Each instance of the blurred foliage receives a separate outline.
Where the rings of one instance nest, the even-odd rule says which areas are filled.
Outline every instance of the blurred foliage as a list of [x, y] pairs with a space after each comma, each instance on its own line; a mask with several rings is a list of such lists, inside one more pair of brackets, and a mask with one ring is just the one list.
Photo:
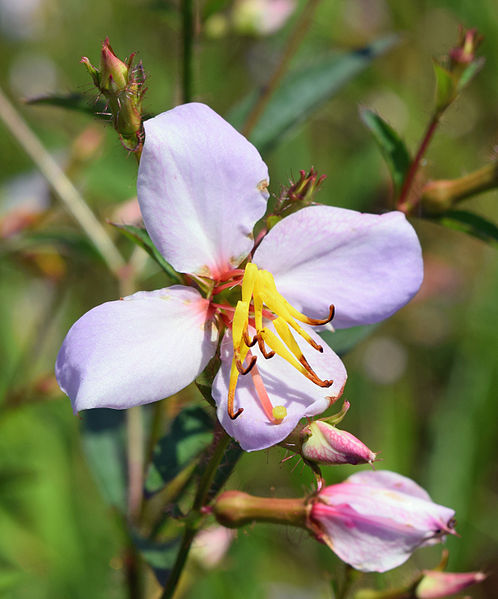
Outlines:
[[[123, 509], [124, 470], [104, 471], [122, 440], [118, 429], [112, 446], [104, 444], [88, 415], [83, 444], [69, 402], [58, 390], [51, 375], [59, 344], [73, 320], [96, 304], [119, 297], [120, 291], [70, 218], [65, 215], [10, 134], [0, 135], [0, 221], [10, 211], [21, 209], [39, 216], [0, 241], [0, 594], [8, 599], [125, 598], [126, 536], [116, 512], [103, 499], [111, 491], [113, 504]], [[498, 272], [495, 250], [474, 238], [429, 221], [414, 220], [425, 252], [426, 282], [415, 301], [373, 331], [354, 331], [361, 341], [344, 359], [350, 376], [345, 395], [352, 405], [344, 426], [382, 455], [381, 467], [399, 471], [426, 486], [435, 501], [457, 508], [459, 538], [449, 538], [450, 570], [483, 569], [491, 572], [498, 564], [498, 472], [494, 454], [498, 416], [496, 335]], [[292, 64], [292, 70], [337, 50], [348, 53], [394, 33], [401, 36], [400, 43], [365, 69], [264, 156], [270, 167], [273, 194], [301, 169], [313, 167], [329, 176], [316, 200], [344, 207], [374, 211], [390, 209], [390, 176], [372, 137], [358, 117], [358, 104], [376, 111], [413, 152], [426, 125], [434, 93], [432, 60], [454, 45], [459, 23], [478, 29], [484, 36], [485, 67], [445, 115], [423, 166], [427, 178], [455, 178], [494, 158], [496, 142], [496, 100], [498, 96], [498, 19], [495, 0], [421, 0], [413, 3], [390, 0], [322, 1], [311, 28]], [[91, 104], [97, 98], [79, 61], [83, 54], [95, 59], [106, 35], [121, 57], [137, 51], [148, 75], [144, 111], [153, 114], [172, 107], [179, 100], [180, 19], [173, 3], [165, 0], [86, 0], [40, 0], [0, 4], [0, 83], [13, 99], [55, 94], [82, 93]], [[303, 532], [262, 525], [240, 530], [221, 566], [210, 570], [192, 558], [180, 591], [187, 597], [231, 597], [235, 588], [242, 598], [331, 597], [329, 580], [343, 574], [339, 559]], [[119, 145], [112, 128], [85, 114], [41, 105], [21, 106], [22, 114], [68, 172], [102, 221], [127, 222], [124, 202], [135, 196], [136, 164]], [[224, 115], [267, 80], [295, 18], [272, 36], [250, 37], [233, 34], [214, 38], [200, 34], [196, 43], [194, 95]], [[310, 491], [314, 477], [296, 458], [282, 463], [283, 449], [243, 455], [228, 485], [257, 494], [289, 496]], [[407, 564], [382, 578], [363, 576], [359, 583], [396, 584], [439, 562], [440, 546], [419, 550]], [[462, 210], [495, 222], [497, 191], [464, 201]], [[165, 405], [163, 434], [183, 404], [201, 397], [193, 386]], [[137, 287], [151, 290], [165, 284], [160, 268], [149, 259]], [[326, 469], [327, 483], [337, 483], [354, 471], [353, 466]], [[471, 592], [478, 599], [497, 597], [495, 578]], [[97, 125], [103, 136], [83, 148], [74, 141]], [[91, 476], [83, 449], [104, 469], [98, 481]], [[204, 1], [202, 14], [211, 15], [231, 3]], [[129, 241], [108, 228], [125, 255], [132, 252]], [[353, 345], [348, 337], [337, 339], [338, 349], [345, 352]], [[144, 551], [156, 559], [156, 548], [147, 546]], [[152, 593], [156, 585], [152, 576], [146, 580]]]

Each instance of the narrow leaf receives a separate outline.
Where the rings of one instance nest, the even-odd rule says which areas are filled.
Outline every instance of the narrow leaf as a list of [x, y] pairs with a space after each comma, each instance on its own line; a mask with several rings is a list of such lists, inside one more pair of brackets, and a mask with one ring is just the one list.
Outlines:
[[485, 61], [485, 57], [480, 57], [480, 58], [473, 60], [466, 68], [460, 77], [458, 82], [457, 87], [458, 92], [462, 91], [473, 79], [479, 72], [483, 68]]
[[232, 440], [229, 444], [225, 452], [223, 459], [218, 468], [208, 495], [208, 500], [212, 499], [219, 493], [226, 483], [231, 475], [238, 461], [244, 452], [237, 443]]
[[461, 210], [454, 210], [445, 213], [436, 219], [442, 225], [457, 230], [462, 231], [477, 238], [498, 247], [498, 226], [494, 223], [477, 214]]
[[106, 105], [104, 101], [91, 99], [83, 94], [77, 93], [71, 93], [67, 94], [59, 94], [38, 96], [26, 99], [26, 103], [30, 105], [43, 105], [63, 108], [95, 116], [104, 120], [109, 121], [111, 116], [106, 113]]
[[372, 134], [380, 149], [388, 166], [395, 190], [399, 192], [411, 163], [411, 157], [404, 143], [392, 127], [381, 117], [370, 109], [365, 108], [360, 110], [360, 116], [363, 122], [368, 128]]
[[180, 545], [180, 537], [164, 542], [159, 543], [139, 536], [133, 533], [133, 540], [135, 545], [146, 562], [152, 569], [161, 587], [165, 585], [175, 561]]
[[124, 513], [126, 509], [126, 479], [127, 475], [126, 462], [126, 411], [107, 409], [93, 409], [84, 411], [82, 415], [83, 423], [83, 445], [87, 460], [98, 485], [106, 501]]
[[[378, 40], [369, 46], [352, 52], [328, 55], [307, 66], [303, 66], [289, 73], [284, 79], [281, 85], [274, 93], [250, 136], [250, 140], [263, 152], [278, 144], [281, 140], [282, 136], [299, 123], [303, 121], [334, 95], [349, 81], [363, 70], [377, 57], [389, 50], [397, 41], [397, 36], [389, 36]], [[230, 112], [228, 119], [234, 126], [240, 129], [258, 98], [257, 92], [251, 94]]]
[[145, 484], [146, 491], [151, 494], [156, 493], [175, 477], [205, 450], [212, 439], [213, 422], [205, 410], [196, 406], [191, 406], [184, 409], [173, 421], [169, 432], [159, 440], [154, 450], [152, 462], [149, 468]]
[[129, 239], [139, 246], [143, 248], [149, 255], [163, 270], [174, 283], [182, 283], [180, 276], [168, 262], [162, 256], [152, 242], [146, 230], [136, 226], [113, 223], [109, 223], [115, 227]]
[[455, 98], [457, 94], [457, 82], [453, 74], [447, 69], [436, 61], [434, 59], [433, 64], [436, 81], [436, 112], [441, 112], [447, 108]]

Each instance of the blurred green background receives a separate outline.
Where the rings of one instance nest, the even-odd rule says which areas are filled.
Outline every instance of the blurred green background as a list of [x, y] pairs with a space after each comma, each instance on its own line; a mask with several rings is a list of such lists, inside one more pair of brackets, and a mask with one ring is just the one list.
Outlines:
[[[80, 421], [54, 383], [52, 372], [57, 350], [70, 324], [93, 305], [119, 297], [117, 286], [75, 224], [60, 205], [10, 133], [0, 124], [0, 474], [0, 596], [8, 598], [119, 598], [127, 596], [123, 565], [124, 534], [114, 509], [107, 506], [85, 460], [79, 431]], [[498, 470], [495, 458], [498, 413], [497, 334], [498, 263], [495, 249], [462, 233], [414, 218], [425, 254], [425, 283], [416, 299], [344, 356], [349, 375], [345, 396], [353, 406], [343, 425], [381, 455], [380, 466], [415, 478], [436, 501], [456, 509], [460, 538], [449, 538], [450, 570], [482, 569], [491, 573], [498, 563]], [[269, 166], [274, 194], [298, 171], [314, 166], [328, 177], [317, 200], [338, 206], [373, 211], [390, 209], [388, 172], [370, 135], [358, 116], [358, 106], [374, 107], [402, 136], [411, 150], [416, 147], [430, 114], [434, 91], [431, 57], [443, 55], [457, 41], [459, 24], [477, 28], [486, 37], [481, 50], [487, 64], [470, 87], [447, 112], [423, 164], [428, 178], [454, 178], [494, 159], [497, 141], [498, 55], [498, 14], [495, 0], [407, 0], [322, 0], [293, 64], [304, 64], [327, 51], [355, 49], [395, 31], [400, 41], [264, 156]], [[146, 112], [158, 113], [179, 103], [181, 23], [175, 3], [162, 0], [0, 0], [0, 75], [2, 87], [52, 154], [65, 168], [101, 221], [127, 219], [121, 207], [135, 195], [136, 163], [121, 147], [112, 127], [86, 115], [51, 107], [22, 105], [21, 99], [43, 94], [77, 92], [96, 97], [87, 73], [79, 61], [84, 55], [97, 64], [101, 42], [109, 35], [114, 50], [123, 58], [136, 50], [147, 74]], [[181, 590], [184, 597], [305, 598], [331, 598], [330, 579], [343, 574], [338, 558], [302, 532], [259, 524], [239, 531], [222, 563], [213, 569], [193, 559]], [[195, 46], [194, 96], [223, 114], [267, 79], [304, 3], [272, 34], [242, 32], [229, 24], [233, 2], [200, 2], [199, 30]], [[311, 490], [311, 472], [293, 460], [281, 464], [283, 449], [244, 455], [228, 486], [261, 495], [293, 496]], [[442, 550], [439, 546], [421, 550], [404, 566], [371, 584], [401, 583], [419, 569], [436, 566]], [[464, 208], [496, 220], [496, 190], [467, 201]], [[143, 290], [164, 284], [154, 265], [148, 263], [138, 284]], [[496, 577], [470, 592], [474, 598], [497, 597]], [[338, 482], [354, 471], [351, 466], [324, 469], [328, 483]], [[9, 228], [13, 212], [29, 220], [29, 225], [15, 235]], [[115, 239], [126, 256], [133, 250], [125, 239]], [[183, 394], [181, 401], [200, 398], [194, 387]], [[150, 578], [150, 597], [158, 592]], [[98, 459], [106, 461], [105, 447]]]

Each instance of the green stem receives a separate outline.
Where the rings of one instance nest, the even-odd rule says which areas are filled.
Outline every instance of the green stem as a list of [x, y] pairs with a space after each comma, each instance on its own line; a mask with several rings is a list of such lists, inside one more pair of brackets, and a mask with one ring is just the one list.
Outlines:
[[308, 1], [297, 23], [295, 28], [290, 35], [279, 62], [268, 82], [263, 88], [259, 98], [248, 116], [245, 124], [242, 130], [243, 134], [248, 137], [259, 120], [263, 113], [270, 99], [288, 68], [289, 64], [305, 35], [312, 21], [313, 16], [320, 0], [308, 0]]
[[174, 565], [169, 576], [160, 599], [171, 599], [175, 592], [181, 575], [185, 566], [192, 543], [199, 529], [202, 518], [200, 512], [201, 509], [206, 503], [213, 480], [226, 449], [230, 441], [230, 437], [220, 428], [215, 433], [215, 437], [211, 456], [201, 477], [194, 501], [191, 514], [187, 521], [181, 545]]
[[424, 210], [432, 214], [440, 214], [450, 209], [455, 203], [488, 190], [498, 187], [498, 163], [494, 162], [479, 169], [459, 178], [451, 180], [439, 180], [428, 183], [424, 188], [421, 200]]
[[193, 53], [194, 29], [193, 0], [182, 0], [182, 103], [187, 103], [192, 100], [193, 92]]

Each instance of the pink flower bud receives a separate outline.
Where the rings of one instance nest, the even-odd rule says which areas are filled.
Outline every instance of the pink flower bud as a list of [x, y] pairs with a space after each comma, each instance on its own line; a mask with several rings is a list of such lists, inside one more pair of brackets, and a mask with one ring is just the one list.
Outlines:
[[321, 420], [317, 420], [304, 428], [301, 434], [304, 435], [301, 452], [302, 456], [309, 461], [324, 464], [343, 464], [348, 463], [354, 465], [364, 463], [373, 463], [377, 455], [372, 451], [356, 437], [347, 431], [341, 430]]
[[129, 65], [126, 64], [117, 57], [109, 43], [109, 38], [106, 38], [102, 46], [101, 54], [100, 83], [102, 89], [116, 92], [123, 91], [126, 87], [128, 83]]
[[426, 570], [422, 579], [416, 588], [415, 595], [418, 599], [437, 599], [453, 595], [472, 585], [483, 581], [486, 577], [485, 573], [479, 572], [457, 573], [443, 572], [435, 570]]
[[389, 471], [365, 471], [353, 475], [343, 483], [326, 487], [321, 490], [311, 508], [309, 524], [318, 539], [325, 543], [344, 561], [359, 570], [383, 572], [398, 566], [408, 559], [412, 552], [419, 547], [441, 541], [446, 533], [454, 534], [454, 511], [433, 502], [427, 492], [410, 479]]

